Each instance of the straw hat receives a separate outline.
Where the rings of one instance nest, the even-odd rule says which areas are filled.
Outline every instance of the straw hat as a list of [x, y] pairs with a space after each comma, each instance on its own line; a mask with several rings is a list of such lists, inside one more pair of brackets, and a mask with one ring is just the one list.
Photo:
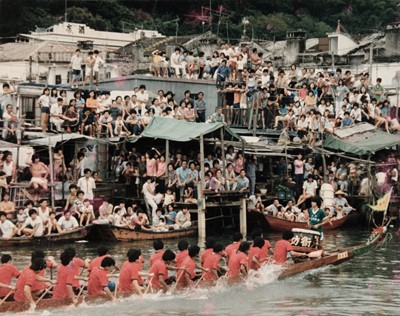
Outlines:
[[335, 192], [335, 195], [345, 195], [345, 193], [341, 190], [339, 190]]

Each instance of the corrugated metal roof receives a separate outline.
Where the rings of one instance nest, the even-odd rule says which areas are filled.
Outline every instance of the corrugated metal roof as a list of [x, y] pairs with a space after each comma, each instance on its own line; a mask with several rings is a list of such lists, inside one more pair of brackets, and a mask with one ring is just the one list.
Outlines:
[[[48, 61], [49, 57], [49, 53], [52, 53], [52, 62], [69, 62], [77, 47], [77, 44], [72, 44], [56, 42], [42, 41], [35, 42], [20, 42], [8, 43], [0, 45], [0, 61], [4, 62], [7, 61], [29, 61], [29, 57], [32, 56], [35, 62], [39, 56], [40, 61]], [[97, 49], [100, 51], [105, 51], [103, 47], [97, 46], [93, 49]]]

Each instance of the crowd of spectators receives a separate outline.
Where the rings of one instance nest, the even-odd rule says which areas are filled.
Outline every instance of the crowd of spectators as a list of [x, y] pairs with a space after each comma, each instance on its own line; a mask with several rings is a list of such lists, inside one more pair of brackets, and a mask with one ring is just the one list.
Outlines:
[[[279, 183], [288, 187], [293, 192], [289, 198], [280, 198], [269, 205], [267, 201], [278, 194], [279, 187], [272, 187], [268, 195], [261, 193], [267, 182], [258, 170], [267, 170], [265, 160], [246, 155], [232, 146], [227, 146], [224, 158], [222, 149], [218, 147], [215, 151], [207, 150], [204, 162], [205, 171], [203, 180], [200, 175], [200, 154], [195, 151], [185, 152], [180, 149], [171, 148], [170, 155], [166, 158], [164, 151], [153, 148], [144, 151], [137, 147], [131, 147], [129, 152], [118, 151], [112, 156], [110, 168], [114, 181], [126, 187], [124, 198], [107, 199], [96, 196], [96, 187], [106, 181], [100, 178], [98, 171], [85, 168], [86, 150], [80, 150], [72, 160], [67, 162], [61, 149], [54, 151], [53, 171], [43, 162], [38, 154], [34, 154], [26, 170], [19, 170], [10, 152], [5, 151], [1, 153], [0, 174], [0, 184], [2, 200], [0, 204], [0, 212], [4, 212], [4, 216], [14, 221], [19, 234], [34, 235], [62, 232], [92, 223], [109, 224], [136, 229], [163, 231], [187, 228], [192, 225], [189, 210], [190, 204], [198, 205], [198, 185], [202, 184], [205, 192], [219, 193], [228, 191], [245, 193], [248, 197], [248, 211], [270, 214], [291, 220], [304, 221], [310, 200], [329, 191], [337, 197], [329, 203], [324, 205], [326, 212], [330, 212], [332, 219], [338, 219], [354, 209], [345, 197], [357, 194], [369, 194], [368, 188], [364, 191], [362, 182], [368, 177], [366, 165], [362, 163], [329, 160], [327, 170], [323, 170], [321, 161], [314, 156], [303, 157], [300, 152], [294, 160], [276, 157], [273, 161], [273, 174], [279, 178]], [[63, 181], [68, 183], [69, 193], [56, 208], [50, 208], [50, 199], [47, 195], [51, 171], [55, 182]], [[391, 155], [391, 167], [384, 170], [377, 170], [377, 182], [380, 186], [387, 185], [397, 188], [398, 180], [399, 160]], [[33, 198], [22, 206], [15, 204], [9, 193], [12, 186], [17, 183], [22, 184], [24, 180]]]
[[[296, 65], [291, 65], [290, 69], [274, 68], [273, 62], [264, 59], [263, 54], [254, 49], [234, 45], [222, 44], [219, 50], [214, 52], [212, 56], [204, 56], [203, 52], [196, 56], [191, 52], [181, 52], [180, 47], [176, 49], [169, 59], [156, 50], [153, 54], [153, 73], [158, 76], [169, 76], [173, 75], [194, 78], [214, 79], [222, 100], [221, 104], [206, 104], [204, 92], [186, 90], [182, 96], [176, 96], [174, 92], [160, 89], [155, 97], [142, 85], [135, 87], [131, 93], [112, 98], [110, 92], [75, 90], [73, 99], [67, 99], [67, 91], [45, 88], [38, 101], [41, 111], [41, 119], [40, 126], [43, 132], [51, 130], [58, 132], [76, 132], [93, 136], [114, 138], [139, 134], [150, 122], [153, 117], [164, 117], [193, 122], [222, 122], [231, 126], [247, 126], [254, 118], [258, 128], [283, 129], [291, 130], [297, 134], [296, 141], [305, 143], [313, 147], [317, 141], [322, 139], [324, 134], [333, 134], [335, 130], [350, 127], [363, 122], [368, 122], [390, 133], [398, 131], [400, 127], [397, 117], [397, 107], [390, 103], [380, 77], [372, 82], [368, 73], [353, 74], [350, 70], [304, 68], [299, 70]], [[14, 113], [11, 103], [7, 98], [13, 90], [8, 83], [3, 85], [2, 102], [2, 116], [4, 123], [2, 138], [20, 143], [24, 133], [24, 121]]]

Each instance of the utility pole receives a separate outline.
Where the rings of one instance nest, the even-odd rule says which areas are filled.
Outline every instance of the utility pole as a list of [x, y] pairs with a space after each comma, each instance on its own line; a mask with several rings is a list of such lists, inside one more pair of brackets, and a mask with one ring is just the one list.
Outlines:
[[69, 0], [65, 0], [65, 22], [67, 22], [67, 1]]
[[373, 67], [372, 69], [373, 59], [373, 44], [372, 41], [370, 46], [369, 53], [369, 74], [370, 82], [372, 82], [372, 71]]

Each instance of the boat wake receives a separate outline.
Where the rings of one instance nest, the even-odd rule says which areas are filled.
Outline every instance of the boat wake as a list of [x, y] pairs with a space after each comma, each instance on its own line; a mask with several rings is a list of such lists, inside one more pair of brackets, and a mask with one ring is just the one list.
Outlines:
[[31, 315], [53, 315], [56, 311], [58, 315], [71, 315], [72, 312], [75, 315], [85, 315], [94, 314], [105, 309], [109, 312], [117, 306], [121, 310], [128, 310], [131, 305], [140, 306], [145, 310], [154, 306], [154, 301], [158, 305], [173, 304], [173, 301], [186, 301], [189, 305], [191, 301], [206, 301], [220, 295], [225, 296], [225, 293], [243, 293], [243, 291], [252, 291], [267, 284], [275, 283], [283, 267], [275, 265], [266, 265], [257, 271], [251, 270], [246, 281], [233, 285], [228, 285], [226, 277], [221, 277], [215, 286], [211, 287], [203, 287], [189, 288], [183, 291], [171, 293], [172, 292], [164, 293], [160, 292], [154, 293], [149, 293], [142, 297], [135, 295], [124, 298], [119, 298], [114, 302], [82, 302], [77, 308], [72, 305], [61, 308], [28, 313]]

